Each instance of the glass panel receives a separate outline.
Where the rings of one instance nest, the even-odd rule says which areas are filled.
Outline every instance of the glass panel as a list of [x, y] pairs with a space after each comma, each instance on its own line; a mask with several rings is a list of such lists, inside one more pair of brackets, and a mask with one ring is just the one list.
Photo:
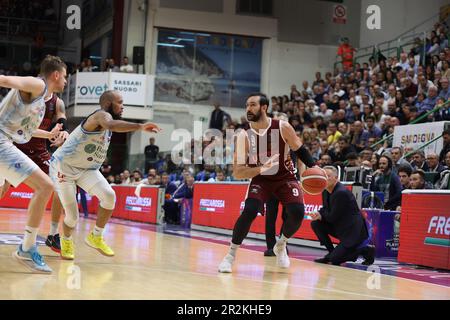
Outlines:
[[223, 106], [232, 106], [241, 107], [247, 94], [253, 91], [259, 91], [260, 86], [261, 68], [262, 40], [257, 38], [244, 37], [196, 32], [190, 32], [160, 29], [158, 37], [156, 77], [155, 86], [155, 101], [190, 103], [208, 105], [218, 102]]

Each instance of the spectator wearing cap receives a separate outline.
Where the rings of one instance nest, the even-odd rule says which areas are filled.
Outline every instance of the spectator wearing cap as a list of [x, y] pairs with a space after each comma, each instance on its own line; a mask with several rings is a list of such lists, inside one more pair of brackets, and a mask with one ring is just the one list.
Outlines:
[[418, 110], [420, 114], [421, 113], [425, 113], [431, 110], [435, 107], [438, 94], [438, 90], [436, 86], [432, 85], [428, 88], [428, 92], [427, 97], [423, 102], [421, 109]]

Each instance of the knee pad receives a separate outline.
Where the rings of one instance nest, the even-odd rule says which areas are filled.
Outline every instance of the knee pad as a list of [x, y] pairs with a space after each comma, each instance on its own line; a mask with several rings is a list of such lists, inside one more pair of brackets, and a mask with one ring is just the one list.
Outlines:
[[112, 210], [115, 208], [116, 196], [116, 195], [113, 189], [108, 185], [108, 188], [99, 188], [99, 190], [96, 190], [95, 194], [98, 198], [100, 202], [100, 206], [105, 209], [108, 210]]
[[65, 204], [64, 207], [65, 213], [64, 222], [67, 226], [71, 228], [75, 228], [77, 224], [79, 217], [78, 205], [75, 201], [71, 203]]
[[262, 204], [260, 200], [249, 198], [250, 199], [246, 199], [244, 209], [242, 213], [243, 216], [247, 216], [255, 218], [262, 207]]

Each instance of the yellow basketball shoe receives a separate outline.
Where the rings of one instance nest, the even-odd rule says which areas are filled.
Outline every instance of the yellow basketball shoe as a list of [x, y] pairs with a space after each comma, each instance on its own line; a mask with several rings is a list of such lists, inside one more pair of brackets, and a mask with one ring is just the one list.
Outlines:
[[62, 259], [69, 260], [74, 260], [74, 244], [72, 239], [66, 239], [63, 237], [61, 237], [60, 240], [61, 247], [61, 251], [60, 254]]
[[98, 250], [102, 255], [109, 256], [109, 257], [114, 256], [114, 252], [105, 242], [103, 236], [96, 236], [91, 232], [85, 239], [86, 244], [91, 247]]

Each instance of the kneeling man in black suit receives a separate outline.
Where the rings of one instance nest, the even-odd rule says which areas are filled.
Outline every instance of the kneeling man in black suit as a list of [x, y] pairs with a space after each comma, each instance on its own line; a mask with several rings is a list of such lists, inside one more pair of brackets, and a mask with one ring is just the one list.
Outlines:
[[[363, 256], [365, 260], [362, 264], [367, 265], [373, 264], [375, 251], [373, 247], [367, 245], [369, 236], [364, 219], [361, 214], [354, 196], [351, 191], [339, 182], [337, 169], [331, 165], [324, 168], [328, 177], [327, 188], [322, 192], [323, 207], [317, 212], [312, 214], [313, 221], [311, 227], [322, 244], [326, 247], [329, 252], [325, 257], [315, 260], [315, 262], [322, 263], [330, 263], [334, 265], [339, 265], [347, 261], [356, 261], [359, 255]], [[330, 234], [341, 242], [335, 248], [330, 238]]]

